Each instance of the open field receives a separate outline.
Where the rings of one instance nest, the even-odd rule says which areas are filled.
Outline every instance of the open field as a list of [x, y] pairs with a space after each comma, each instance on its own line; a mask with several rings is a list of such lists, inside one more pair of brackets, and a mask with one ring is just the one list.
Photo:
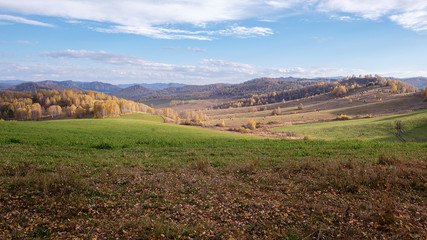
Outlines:
[[[387, 89], [379, 87], [371, 87], [367, 90], [363, 89], [357, 89], [348, 96], [344, 98], [334, 98], [329, 94], [319, 95], [312, 97], [279, 103], [270, 104], [259, 106], [224, 109], [200, 109], [209, 116], [206, 124], [211, 125], [219, 124], [223, 119], [228, 127], [236, 127], [247, 123], [249, 119], [266, 124], [271, 123], [287, 124], [300, 123], [329, 121], [334, 120], [339, 114], [345, 114], [353, 117], [362, 116], [367, 114], [375, 116], [389, 115], [427, 108], [427, 104], [419, 94], [396, 94], [382, 93]], [[272, 116], [272, 111], [280, 106], [280, 114]], [[303, 106], [303, 109], [298, 109], [300, 102]]]
[[404, 140], [411, 142], [427, 142], [427, 109], [399, 115], [392, 115], [384, 117], [360, 119], [352, 120], [327, 122], [323, 123], [303, 124], [274, 128], [274, 131], [293, 133], [297, 135], [308, 135], [317, 139], [332, 140], [365, 140], [398, 141], [395, 135], [395, 126], [397, 121], [401, 121], [402, 125], [402, 136]]
[[0, 238], [30, 239], [35, 238], [156, 238], [160, 239], [175, 238], [283, 238], [287, 239], [316, 238], [426, 238], [426, 195], [427, 143], [409, 143], [366, 141], [305, 141], [270, 139], [192, 127], [164, 124], [160, 117], [133, 114], [114, 119], [63, 120], [38, 122], [0, 122]]

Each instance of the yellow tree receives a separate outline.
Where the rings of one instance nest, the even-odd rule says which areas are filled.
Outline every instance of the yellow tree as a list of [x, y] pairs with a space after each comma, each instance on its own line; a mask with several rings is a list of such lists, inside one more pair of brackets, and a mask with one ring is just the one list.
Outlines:
[[58, 105], [51, 105], [47, 110], [48, 114], [53, 118], [54, 118], [61, 115], [62, 113], [62, 108]]
[[42, 111], [41, 106], [39, 103], [35, 103], [31, 105], [31, 119], [34, 120], [38, 120], [40, 119], [42, 115]]

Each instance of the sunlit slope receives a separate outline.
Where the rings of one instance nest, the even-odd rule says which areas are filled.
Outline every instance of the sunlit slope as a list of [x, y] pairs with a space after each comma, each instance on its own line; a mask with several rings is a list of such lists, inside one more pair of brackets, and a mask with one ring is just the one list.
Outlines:
[[403, 127], [402, 130], [402, 135], [403, 139], [409, 142], [427, 142], [427, 109], [410, 113], [383, 117], [352, 120], [327, 122], [323, 123], [305, 124], [275, 128], [274, 131], [291, 132], [300, 135], [308, 135], [316, 138], [330, 140], [368, 140], [391, 141], [398, 141], [395, 135], [396, 129], [395, 131], [396, 122], [401, 121]]

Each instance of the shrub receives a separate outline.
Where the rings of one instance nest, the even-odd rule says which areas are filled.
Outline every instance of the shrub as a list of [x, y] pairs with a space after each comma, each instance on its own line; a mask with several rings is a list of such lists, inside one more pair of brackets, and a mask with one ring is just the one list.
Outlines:
[[282, 112], [281, 111], [280, 107], [278, 107], [272, 111], [272, 115], [275, 116], [273, 115], [278, 115]]
[[245, 128], [243, 132], [246, 133], [250, 133], [252, 131], [249, 129]]
[[373, 118], [373, 115], [369, 114], [367, 114], [363, 117], [366, 118]]
[[286, 132], [286, 134], [285, 132], [286, 136], [291, 137], [295, 137], [296, 136], [295, 132]]
[[225, 121], [223, 119], [219, 125], [221, 127], [225, 127]]
[[247, 124], [247, 128], [252, 129], [250, 130], [255, 130], [257, 126], [257, 122], [255, 120], [251, 119], [250, 119]]
[[297, 109], [299, 110], [303, 110], [304, 108], [303, 104], [301, 103], [300, 102]]
[[311, 136], [307, 135], [305, 135], [303, 139], [304, 140], [311, 140], [312, 139]]
[[0, 122], [3, 121], [5, 120], [2, 118], [0, 118]]
[[349, 116], [344, 114], [342, 114], [338, 116], [337, 119], [338, 120], [350, 120], [353, 118]]

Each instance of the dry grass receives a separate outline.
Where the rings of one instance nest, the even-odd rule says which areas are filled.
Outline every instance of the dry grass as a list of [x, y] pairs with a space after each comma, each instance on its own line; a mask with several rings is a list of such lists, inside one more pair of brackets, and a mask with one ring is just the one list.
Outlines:
[[375, 162], [363, 162], [332, 160], [328, 161], [305, 160], [301, 161], [289, 161], [273, 168], [260, 168], [256, 162], [249, 160], [241, 164], [233, 164], [225, 168], [214, 168], [205, 160], [200, 160], [188, 168], [150, 171], [134, 168], [74, 169], [64, 167], [56, 168], [51, 171], [23, 166], [3, 166], [0, 173], [9, 176], [11, 180], [1, 186], [0, 203], [1, 207], [0, 238], [6, 239], [11, 238], [108, 238], [113, 237], [123, 239], [139, 237], [164, 239], [195, 238], [205, 239], [220, 238], [251, 239], [255, 238], [274, 239], [282, 238], [287, 239], [361, 239], [365, 238], [380, 239], [423, 239], [427, 237], [426, 227], [427, 213], [425, 208], [426, 196], [426, 159], [414, 162], [383, 155]]

